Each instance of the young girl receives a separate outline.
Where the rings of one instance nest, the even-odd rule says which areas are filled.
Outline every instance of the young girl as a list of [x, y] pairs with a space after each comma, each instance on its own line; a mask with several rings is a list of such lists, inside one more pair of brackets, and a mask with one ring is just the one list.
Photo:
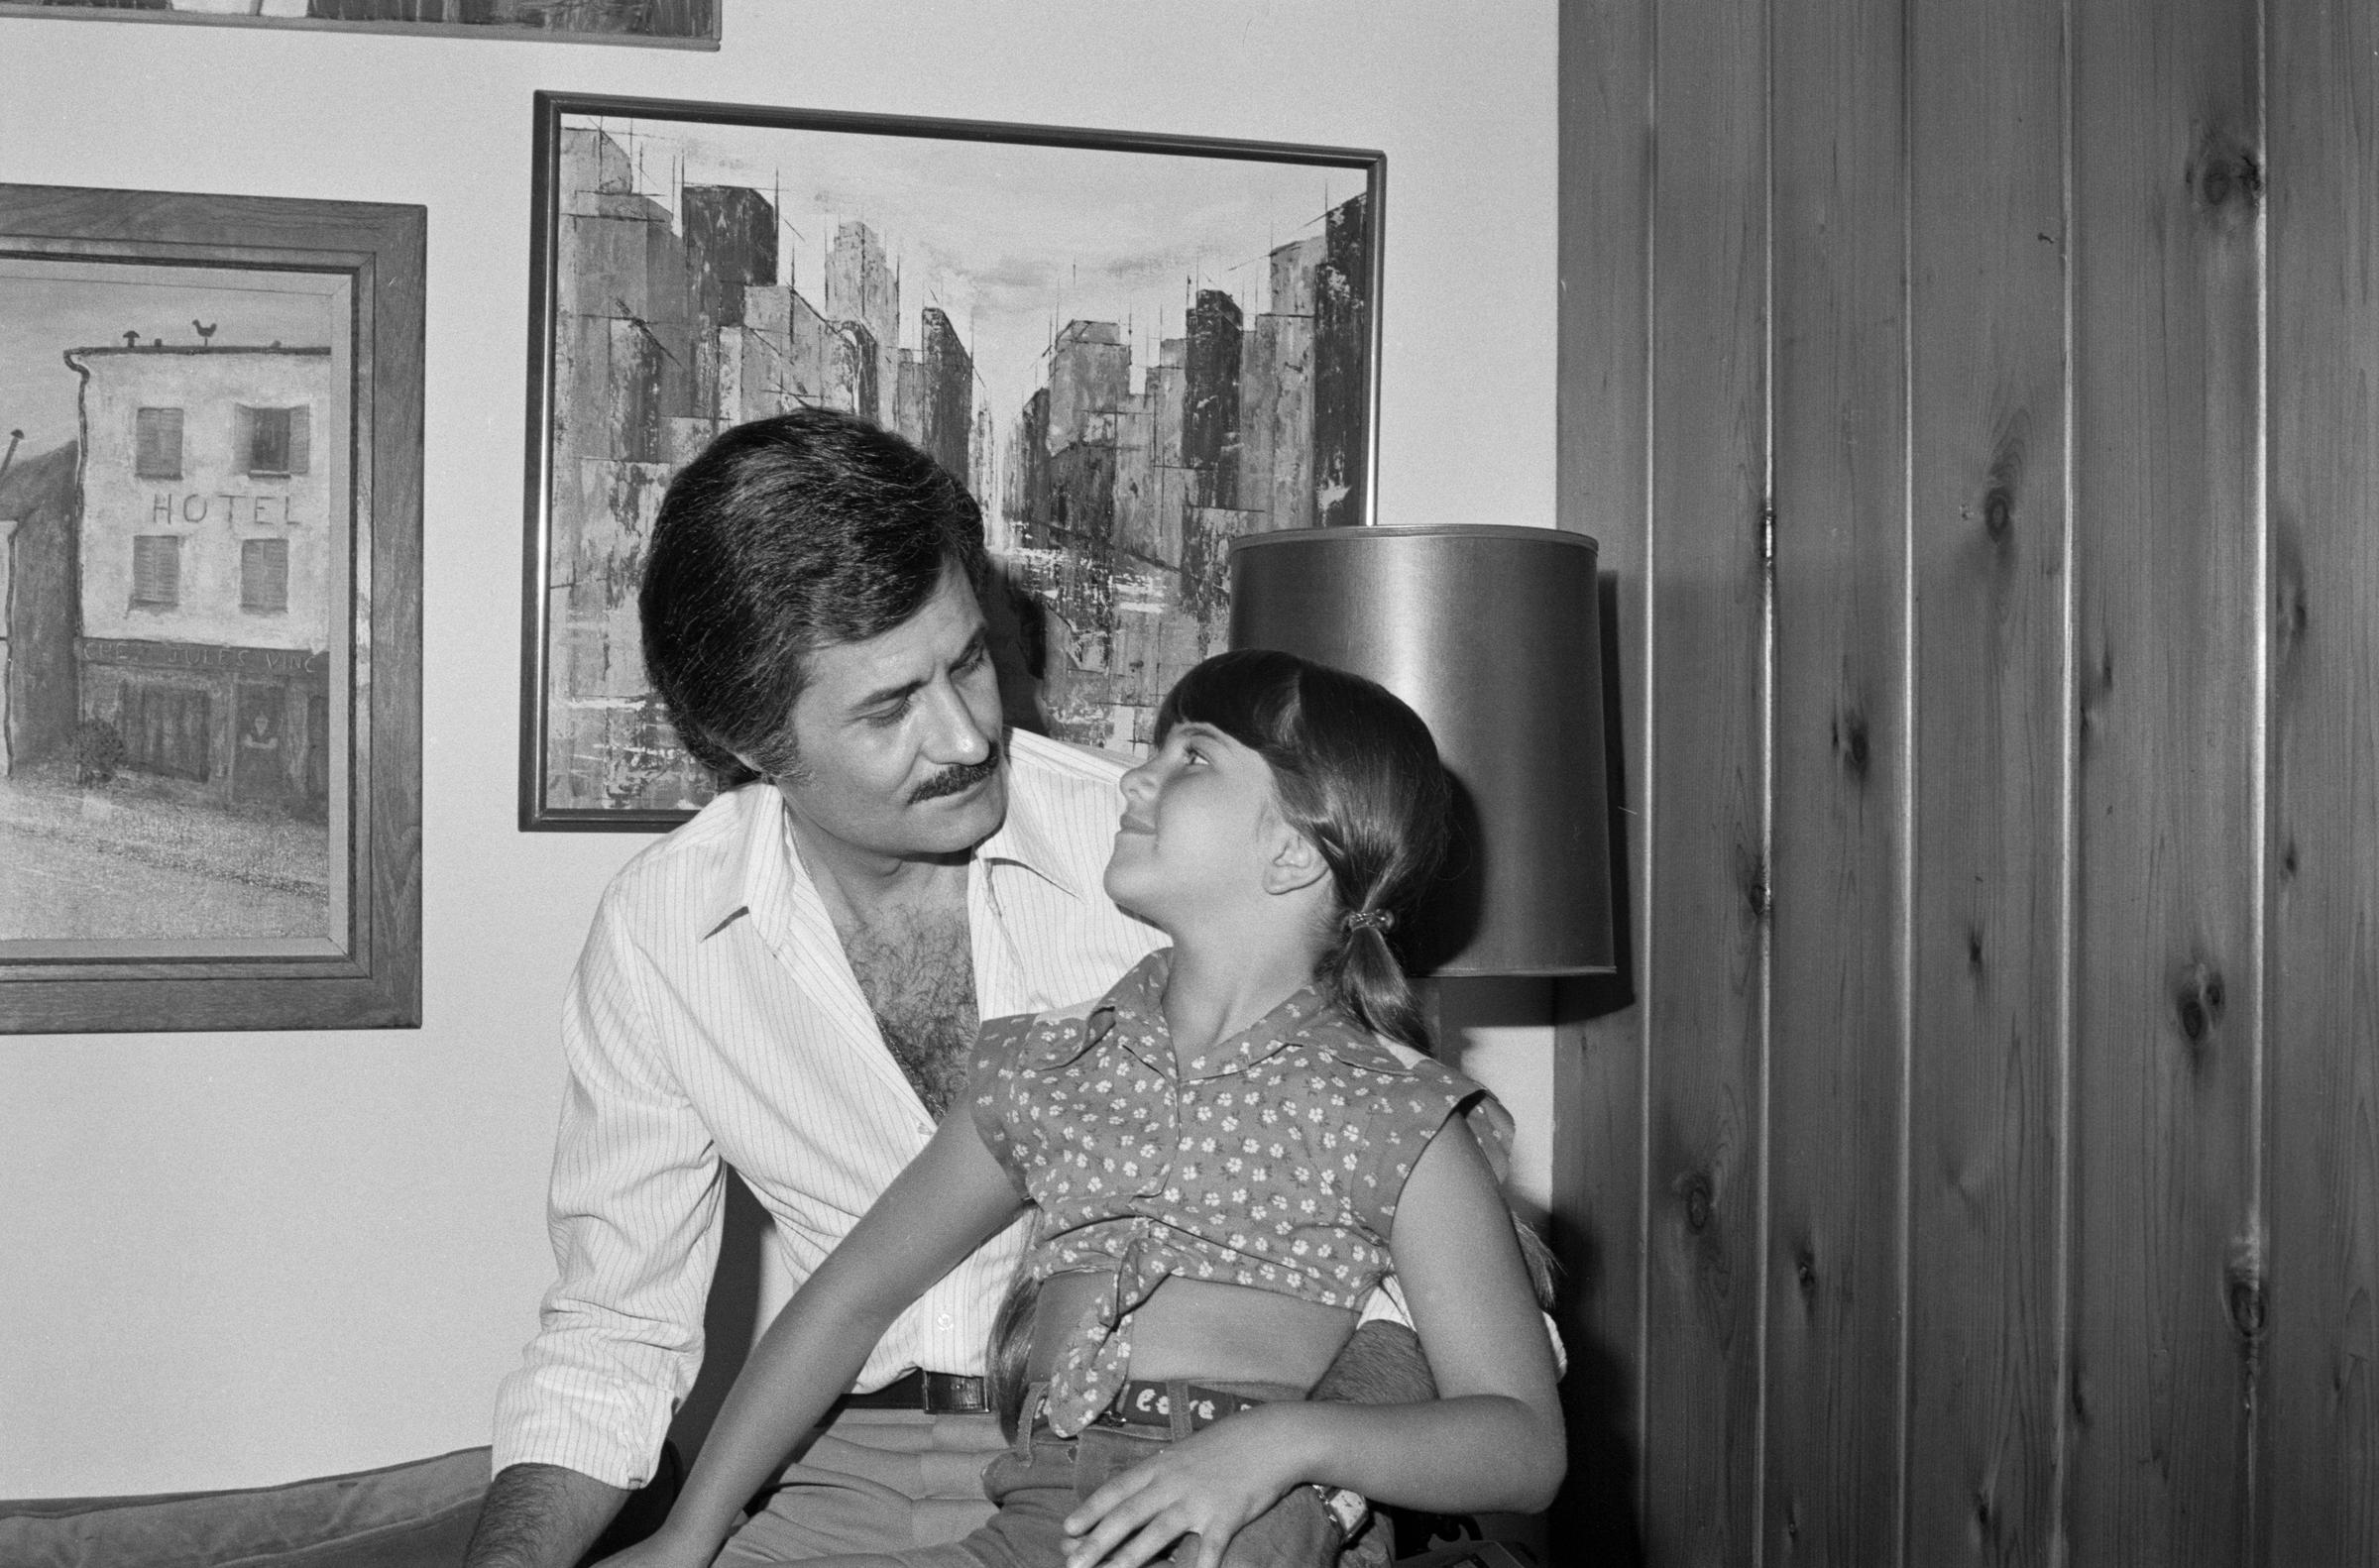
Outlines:
[[[1027, 1205], [1036, 1205], [1026, 1397], [1013, 1448], [985, 1473], [997, 1515], [959, 1545], [829, 1562], [1013, 1568], [1315, 1563], [1330, 1543], [1287, 1541], [1281, 1498], [1305, 1483], [1437, 1512], [1538, 1510], [1549, 1501], [1566, 1463], [1554, 1369], [1515, 1231], [1467, 1113], [1490, 1108], [1482, 1090], [1415, 1052], [1428, 1037], [1386, 935], [1431, 871], [1442, 841], [1446, 784], [1425, 726], [1375, 683], [1279, 653], [1247, 650], [1205, 660], [1166, 698], [1156, 753], [1127, 775], [1106, 892], [1173, 938], [1087, 1010], [984, 1025], [963, 1104], [786, 1306], [753, 1350], [666, 1525], [614, 1564], [707, 1565], [750, 1498], [842, 1394], [897, 1313]], [[1394, 1273], [1441, 1398], [1401, 1406], [1305, 1402], [1381, 1279]]]

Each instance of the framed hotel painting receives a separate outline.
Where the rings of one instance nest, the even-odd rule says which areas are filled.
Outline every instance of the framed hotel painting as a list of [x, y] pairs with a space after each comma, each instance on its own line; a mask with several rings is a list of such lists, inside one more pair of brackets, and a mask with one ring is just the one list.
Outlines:
[[419, 1021], [420, 569], [424, 213], [419, 207], [0, 184], [0, 1032], [404, 1027]]
[[679, 746], [640, 664], [635, 595], [644, 544], [670, 476], [723, 428], [803, 405], [835, 405], [900, 431], [962, 478], [981, 506], [997, 577], [988, 594], [1010, 722], [1126, 753], [1144, 747], [1158, 697], [1185, 668], [1224, 644], [1228, 538], [1245, 532], [1369, 520], [1384, 160], [1373, 151], [539, 93], [535, 110], [520, 825], [525, 829], [660, 829], [682, 820], [711, 795], [711, 779]]
[[650, 46], [718, 50], [723, 0], [0, 0], [0, 16], [41, 16], [46, 18], [394, 33]]

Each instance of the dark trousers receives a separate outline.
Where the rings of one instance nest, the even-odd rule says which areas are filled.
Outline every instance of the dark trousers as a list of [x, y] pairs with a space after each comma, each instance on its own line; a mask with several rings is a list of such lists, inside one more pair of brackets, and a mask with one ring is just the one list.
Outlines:
[[[1039, 1389], [1028, 1395], [1025, 1408], [1034, 1418], [1020, 1423], [1016, 1441], [985, 1472], [984, 1488], [1000, 1512], [961, 1544], [989, 1568], [1057, 1568], [1069, 1541], [1062, 1528], [1064, 1518], [1113, 1477], [1151, 1459], [1192, 1431], [1189, 1383], [1169, 1383], [1170, 1427], [1091, 1425], [1075, 1437], [1059, 1437], [1039, 1415]], [[1327, 1568], [1337, 1560], [1340, 1532], [1309, 1487], [1298, 1487], [1236, 1534], [1225, 1556], [1223, 1568]], [[1201, 1386], [1262, 1400], [1303, 1400], [1301, 1390], [1264, 1384], [1214, 1384]], [[1194, 1556], [1195, 1538], [1187, 1537], [1159, 1562], [1188, 1562]]]

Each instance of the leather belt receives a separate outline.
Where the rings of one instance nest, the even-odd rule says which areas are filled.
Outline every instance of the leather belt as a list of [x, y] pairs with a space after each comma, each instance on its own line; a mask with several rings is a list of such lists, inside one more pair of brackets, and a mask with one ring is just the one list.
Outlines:
[[1136, 1380], [1125, 1383], [1112, 1403], [1093, 1419], [1093, 1424], [1113, 1426], [1137, 1426], [1171, 1430], [1174, 1398], [1183, 1399], [1190, 1430], [1199, 1430], [1226, 1416], [1261, 1405], [1265, 1400], [1190, 1383]]
[[877, 1391], [848, 1394], [836, 1402], [839, 1408], [891, 1409], [919, 1411], [932, 1414], [969, 1414], [989, 1411], [984, 1378], [914, 1370]]

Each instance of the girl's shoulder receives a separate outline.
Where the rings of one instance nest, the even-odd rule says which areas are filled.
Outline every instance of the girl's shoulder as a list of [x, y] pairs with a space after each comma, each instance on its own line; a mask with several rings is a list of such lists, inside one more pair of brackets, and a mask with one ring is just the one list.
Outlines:
[[1307, 1041], [1340, 1065], [1393, 1080], [1405, 1080], [1461, 1096], [1484, 1091], [1480, 1084], [1425, 1054], [1391, 1037], [1359, 1027], [1350, 1020], [1330, 1019], [1317, 1022]]
[[1458, 1118], [1471, 1132], [1499, 1182], [1506, 1178], [1516, 1124], [1510, 1112], [1484, 1085], [1412, 1047], [1376, 1032], [1348, 1028], [1330, 1031], [1324, 1045], [1333, 1060], [1372, 1075], [1374, 1083], [1389, 1091], [1371, 1102], [1379, 1113], [1414, 1123], [1406, 1131], [1425, 1139], [1448, 1120]]

